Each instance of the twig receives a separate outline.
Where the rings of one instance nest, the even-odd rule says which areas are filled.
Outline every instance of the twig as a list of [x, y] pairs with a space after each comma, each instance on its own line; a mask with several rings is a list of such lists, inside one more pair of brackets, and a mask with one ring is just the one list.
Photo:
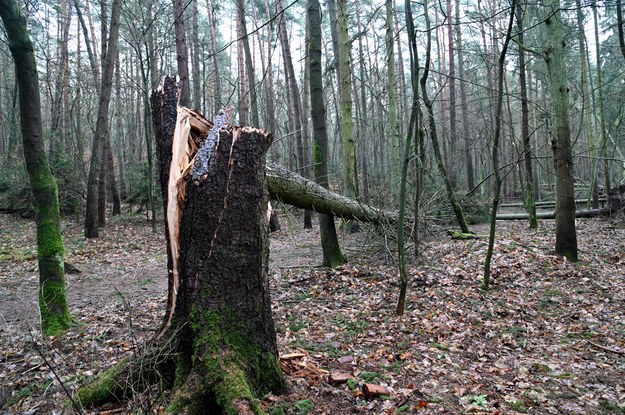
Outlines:
[[613, 353], [621, 355], [625, 355], [625, 352], [623, 351], [617, 350], [601, 345], [589, 340], [586, 340], [586, 342], [599, 349], [600, 349]]
[[55, 377], [58, 381], [66, 394], [70, 400], [74, 408], [80, 415], [84, 415], [81, 409], [74, 400], [71, 394], [67, 389], [64, 383], [58, 375], [54, 368], [46, 358], [44, 354], [39, 347], [35, 340], [32, 345], [36, 351], [50, 369]]

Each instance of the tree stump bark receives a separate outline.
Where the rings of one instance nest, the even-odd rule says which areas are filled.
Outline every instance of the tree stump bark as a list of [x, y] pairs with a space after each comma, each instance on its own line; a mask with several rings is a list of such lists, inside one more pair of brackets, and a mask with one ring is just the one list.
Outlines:
[[[180, 281], [177, 304], [172, 324], [179, 332], [178, 366], [176, 383], [179, 388], [172, 407], [173, 412], [180, 413], [182, 407], [193, 413], [198, 405], [231, 413], [246, 413], [241, 408], [253, 409], [254, 403], [253, 391], [280, 392], [286, 387], [278, 363], [276, 336], [270, 306], [268, 275], [268, 224], [266, 219], [268, 196], [265, 184], [264, 161], [271, 139], [266, 132], [250, 128], [233, 127], [219, 132], [219, 141], [210, 163], [206, 179], [198, 184], [187, 182], [180, 226]], [[213, 402], [214, 407], [207, 406], [206, 402]]]

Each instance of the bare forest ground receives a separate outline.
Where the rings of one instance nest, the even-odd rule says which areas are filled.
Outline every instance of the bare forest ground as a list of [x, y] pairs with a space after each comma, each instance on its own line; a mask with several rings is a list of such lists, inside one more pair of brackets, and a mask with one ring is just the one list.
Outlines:
[[[625, 223], [621, 220], [578, 220], [581, 263], [571, 264], [553, 254], [553, 221], [543, 221], [539, 230], [530, 232], [522, 222], [500, 223], [493, 264], [494, 284], [488, 295], [478, 291], [487, 239], [459, 241], [449, 239], [444, 232], [431, 232], [419, 264], [412, 264], [408, 308], [403, 318], [393, 315], [398, 292], [396, 268], [387, 250], [393, 241], [381, 238], [378, 230], [342, 237], [342, 244], [351, 261], [347, 266], [334, 270], [320, 268], [319, 231], [304, 231], [293, 218], [282, 219], [284, 229], [271, 237], [271, 276], [273, 309], [283, 366], [292, 386], [290, 395], [265, 397], [263, 404], [270, 414], [393, 414], [397, 413], [588, 414], [625, 414]], [[0, 408], [0, 414], [51, 414], [72, 413], [60, 383], [70, 392], [124, 356], [139, 350], [142, 342], [151, 336], [161, 320], [166, 298], [166, 258], [162, 233], [152, 234], [150, 226], [139, 217], [113, 219], [98, 240], [83, 241], [81, 224], [64, 222], [67, 261], [82, 271], [68, 276], [70, 309], [78, 325], [60, 338], [42, 339], [37, 330], [37, 271], [33, 222], [0, 214]], [[155, 391], [137, 395], [133, 401], [84, 414], [163, 413]], [[389, 396], [365, 399], [361, 389], [364, 383], [387, 386]], [[351, 374], [355, 379], [339, 384], [329, 384], [329, 372]], [[486, 226], [475, 226], [477, 233], [486, 234]]]

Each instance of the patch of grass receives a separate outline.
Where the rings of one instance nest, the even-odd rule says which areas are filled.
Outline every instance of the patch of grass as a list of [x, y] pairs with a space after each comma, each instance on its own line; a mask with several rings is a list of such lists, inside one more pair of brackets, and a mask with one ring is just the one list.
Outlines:
[[513, 334], [522, 333], [526, 332], [527, 330], [525, 327], [521, 326], [508, 326], [510, 327], [506, 327], [503, 331], [505, 333]]
[[565, 336], [571, 339], [577, 339], [581, 338], [585, 339], [589, 339], [595, 336], [594, 332], [585, 331], [583, 332], [577, 332], [569, 333]]
[[524, 413], [528, 413], [528, 408], [524, 406], [525, 402], [521, 399], [522, 400], [518, 400], [510, 404], [510, 407], [517, 412]]
[[0, 261], [4, 261], [23, 262], [30, 260], [36, 259], [37, 256], [36, 249], [32, 248], [17, 249], [13, 249], [5, 248], [0, 251]]
[[444, 351], [448, 352], [451, 351], [450, 348], [444, 345], [437, 343], [432, 344], [438, 349]]
[[297, 339], [290, 342], [290, 346], [296, 348], [300, 348], [309, 352], [326, 353], [329, 357], [334, 358], [339, 358], [342, 354], [341, 350], [339, 349], [330, 342], [319, 343], [311, 342], [300, 339]]
[[348, 322], [345, 326], [345, 331], [349, 334], [353, 335], [357, 335], [362, 333], [369, 327], [369, 323], [367, 321], [361, 320], [355, 320], [357, 321], [352, 321]]
[[488, 405], [487, 395], [474, 395], [470, 397], [470, 401], [472, 405], [478, 406], [480, 407], [484, 407]]
[[619, 414], [625, 414], [625, 407], [619, 405], [609, 401], [606, 399], [600, 399], [599, 404], [600, 408], [606, 412], [604, 413]]
[[294, 405], [295, 415], [306, 415], [313, 412], [314, 408], [314, 404], [311, 400], [307, 399], [305, 400], [301, 400], [297, 401]]
[[563, 294], [563, 293], [556, 289], [547, 289], [543, 294], [543, 296], [547, 297], [550, 296], [562, 296]]
[[34, 384], [21, 388], [15, 395], [8, 399], [4, 407], [10, 407], [18, 402], [22, 399], [30, 397], [43, 391], [49, 387], [52, 383], [52, 380], [48, 380], [38, 384]]
[[154, 280], [150, 277], [146, 277], [148, 278], [141, 279], [139, 282], [140, 285], [143, 286], [154, 284]]
[[362, 372], [357, 376], [360, 378], [365, 382], [368, 383], [372, 383], [378, 379], [385, 380], [386, 376], [377, 372], [370, 372], [364, 371], [366, 372]]
[[301, 302], [311, 298], [313, 296], [308, 292], [306, 293], [301, 293], [297, 295], [296, 300]]
[[287, 406], [289, 405], [281, 404], [274, 407], [269, 408], [268, 411], [269, 415], [286, 415], [285, 409], [289, 407]]
[[350, 390], [353, 391], [357, 388], [358, 384], [356, 379], [355, 379], [352, 378], [347, 380], [347, 385]]
[[305, 323], [298, 320], [297, 320], [295, 316], [290, 316], [289, 319], [289, 328], [293, 333], [297, 332], [306, 327]]

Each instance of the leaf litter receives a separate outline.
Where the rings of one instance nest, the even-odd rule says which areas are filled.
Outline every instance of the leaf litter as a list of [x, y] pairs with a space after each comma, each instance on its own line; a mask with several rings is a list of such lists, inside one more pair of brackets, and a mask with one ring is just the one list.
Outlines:
[[[262, 404], [269, 414], [460, 414], [592, 414], [625, 414], [625, 230], [622, 220], [578, 220], [580, 263], [572, 264], [553, 253], [554, 239], [553, 221], [542, 221], [540, 230], [527, 230], [524, 222], [500, 223], [492, 266], [493, 288], [487, 294], [479, 291], [487, 239], [451, 240], [442, 230], [423, 243], [421, 259], [410, 264], [411, 285], [405, 315], [398, 318], [394, 313], [398, 292], [398, 277], [389, 242], [373, 230], [340, 238], [351, 263], [334, 270], [321, 268], [318, 229], [303, 232], [293, 223], [271, 237], [270, 277], [274, 318], [283, 369], [292, 388], [288, 395], [263, 397]], [[91, 377], [138, 349], [154, 334], [162, 318], [166, 295], [166, 258], [163, 233], [151, 234], [150, 225], [138, 218], [113, 219], [98, 240], [83, 241], [81, 224], [65, 223], [66, 260], [81, 271], [68, 276], [69, 305], [77, 325], [60, 338], [42, 338], [37, 329], [35, 240], [32, 223], [0, 215], [0, 401], [3, 414], [71, 414], [61, 383], [72, 393]], [[137, 394], [132, 401], [83, 413], [163, 413], [168, 397], [155, 390]], [[478, 224], [474, 230], [485, 235], [487, 228]]]

